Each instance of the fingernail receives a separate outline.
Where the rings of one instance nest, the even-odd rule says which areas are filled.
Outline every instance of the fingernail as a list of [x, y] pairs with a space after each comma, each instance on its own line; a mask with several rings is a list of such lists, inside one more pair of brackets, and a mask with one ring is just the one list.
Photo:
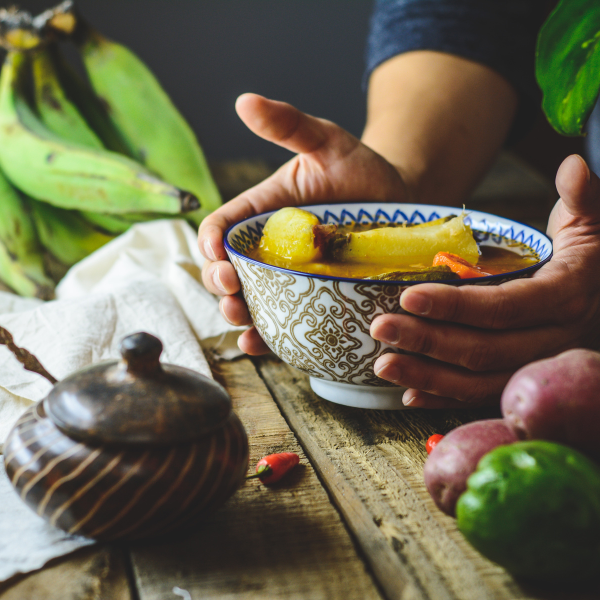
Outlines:
[[226, 293], [226, 291], [220, 277], [220, 269], [216, 268], [213, 274], [213, 282], [216, 288], [224, 293]]
[[206, 239], [203, 244], [204, 248], [205, 256], [209, 259], [215, 261], [217, 260], [217, 258], [209, 239]]
[[587, 182], [589, 185], [591, 182], [591, 172], [587, 163], [583, 157], [579, 155], [575, 155], [578, 159], [585, 171]]
[[385, 324], [378, 326], [375, 330], [373, 334], [374, 339], [393, 345], [398, 343], [400, 338], [400, 334], [399, 329], [395, 326], [386, 322]]
[[399, 369], [395, 366], [393, 366], [388, 364], [378, 369], [373, 369], [376, 376], [392, 383], [399, 384], [401, 373]]
[[413, 394], [405, 393], [402, 398], [402, 402], [404, 406], [409, 406], [416, 398], [417, 397]]
[[403, 294], [400, 299], [400, 304], [403, 309], [411, 313], [423, 316], [429, 314], [432, 308], [432, 302], [430, 298], [424, 294], [416, 292], [408, 294]]
[[229, 324], [234, 325], [236, 325], [230, 321], [230, 320], [223, 309], [223, 304], [226, 299], [226, 297], [222, 297], [219, 301], [219, 310], [222, 316]]

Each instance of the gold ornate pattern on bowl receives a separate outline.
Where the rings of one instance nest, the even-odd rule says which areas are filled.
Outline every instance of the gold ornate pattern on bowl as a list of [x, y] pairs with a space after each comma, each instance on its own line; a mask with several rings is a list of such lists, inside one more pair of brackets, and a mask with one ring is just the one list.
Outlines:
[[369, 328], [374, 317], [385, 312], [400, 312], [399, 297], [403, 287], [387, 285], [355, 285], [351, 283], [298, 276], [273, 270], [240, 260], [232, 255], [231, 260], [241, 280], [243, 293], [255, 326], [270, 349], [285, 362], [312, 376], [338, 382], [382, 386], [391, 385], [373, 375], [373, 364], [384, 349], [396, 350], [371, 338]]

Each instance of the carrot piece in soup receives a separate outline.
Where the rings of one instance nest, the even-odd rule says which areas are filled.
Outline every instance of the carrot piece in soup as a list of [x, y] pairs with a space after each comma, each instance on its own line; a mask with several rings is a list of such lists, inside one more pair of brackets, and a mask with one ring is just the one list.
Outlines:
[[438, 252], [433, 259], [433, 266], [440, 266], [445, 265], [447, 266], [462, 279], [481, 277], [492, 275], [491, 273], [485, 272], [479, 267], [473, 265], [459, 256], [446, 252]]

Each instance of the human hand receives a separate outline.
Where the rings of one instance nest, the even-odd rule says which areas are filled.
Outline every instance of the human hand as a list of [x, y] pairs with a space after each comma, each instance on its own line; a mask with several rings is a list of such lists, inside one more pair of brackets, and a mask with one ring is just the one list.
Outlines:
[[576, 155], [565, 158], [557, 173], [556, 186], [561, 197], [553, 209], [547, 232], [553, 239], [554, 257], [531, 278], [511, 281], [497, 286], [470, 286], [456, 287], [439, 284], [424, 284], [407, 289], [400, 298], [401, 307], [413, 315], [381, 315], [371, 324], [371, 334], [374, 338], [422, 356], [389, 353], [379, 357], [374, 366], [375, 373], [381, 378], [406, 387], [402, 402], [410, 407], [451, 408], [495, 403], [512, 374], [525, 364], [577, 347], [600, 348], [600, 179], [591, 172], [582, 158]]
[[[228, 227], [248, 217], [288, 206], [300, 206], [314, 203], [361, 200], [400, 202], [410, 201], [410, 195], [398, 171], [378, 154], [332, 122], [306, 115], [288, 104], [270, 100], [254, 94], [244, 94], [236, 101], [236, 109], [243, 122], [256, 134], [297, 154], [270, 177], [227, 203], [203, 220], [199, 230], [199, 249], [207, 259], [202, 272], [204, 285], [210, 292], [222, 296], [219, 309], [227, 321], [238, 326], [251, 324], [251, 318], [246, 305], [239, 293], [241, 285], [224, 249], [223, 236]], [[240, 336], [238, 343], [241, 350], [253, 356], [270, 351], [253, 327]]]

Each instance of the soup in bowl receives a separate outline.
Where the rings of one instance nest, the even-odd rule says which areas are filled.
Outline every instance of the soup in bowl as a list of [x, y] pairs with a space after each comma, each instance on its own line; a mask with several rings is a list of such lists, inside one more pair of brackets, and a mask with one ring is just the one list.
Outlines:
[[[461, 211], [451, 207], [410, 204], [373, 203], [362, 202], [304, 206], [305, 215], [271, 212], [249, 218], [231, 227], [225, 235], [225, 248], [241, 282], [243, 294], [256, 328], [270, 349], [285, 362], [309, 375], [312, 389], [321, 397], [334, 402], [363, 408], [402, 409], [402, 389], [375, 376], [372, 365], [381, 354], [399, 350], [371, 338], [369, 331], [372, 320], [383, 313], [400, 313], [399, 296], [406, 287], [432, 281], [452, 285], [496, 285], [512, 279], [529, 277], [552, 257], [552, 243], [548, 237], [527, 225], [479, 211]], [[300, 216], [299, 226], [293, 220]]]

